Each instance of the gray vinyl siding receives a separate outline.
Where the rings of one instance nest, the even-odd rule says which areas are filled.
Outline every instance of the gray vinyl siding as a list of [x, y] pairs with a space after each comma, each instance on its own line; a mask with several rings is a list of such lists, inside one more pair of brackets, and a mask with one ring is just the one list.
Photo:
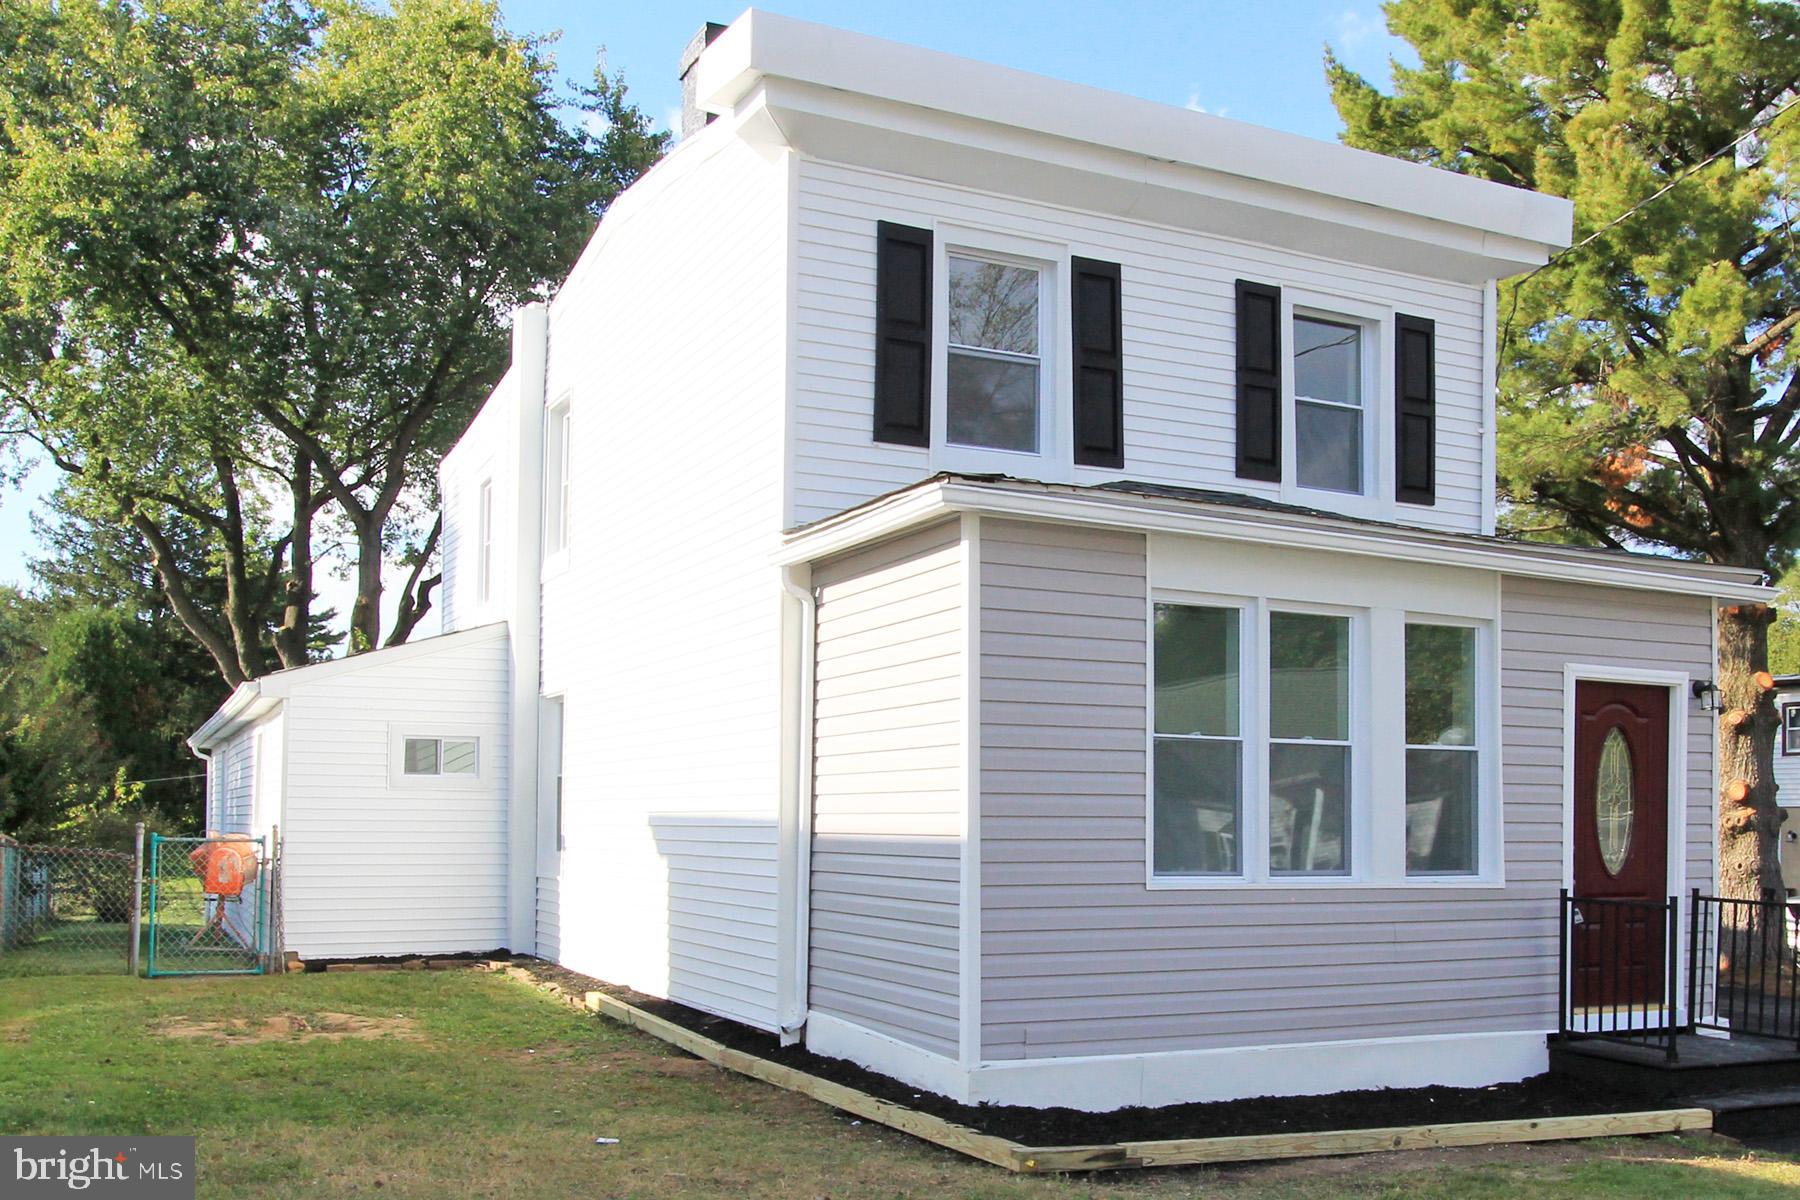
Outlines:
[[[1561, 885], [1561, 792], [1565, 742], [1564, 665], [1571, 662], [1607, 667], [1686, 672], [1693, 680], [1714, 678], [1711, 601], [1703, 598], [1665, 596], [1557, 582], [1507, 578], [1502, 591], [1503, 706], [1509, 803], [1530, 807], [1539, 852], [1531, 869], [1553, 890]], [[1685, 696], [1682, 700], [1688, 715], [1686, 837], [1687, 886], [1710, 890], [1713, 881], [1714, 741], [1713, 720]]]
[[[981, 528], [981, 1053], [988, 1060], [1150, 1052], [1380, 1037], [1543, 1030], [1555, 1025], [1555, 902], [1561, 874], [1561, 672], [1565, 660], [1705, 671], [1711, 639], [1707, 603], [1569, 585], [1506, 581], [1502, 638], [1505, 886], [1490, 888], [1342, 888], [1154, 891], [1146, 886], [1146, 542], [1137, 534], [989, 520]], [[1711, 764], [1704, 720], [1690, 737], [1690, 881], [1706, 878]]]
[[816, 567], [817, 617], [816, 742], [811, 877], [809, 1007], [930, 1051], [954, 1056], [958, 1046], [960, 885], [962, 844], [963, 570], [958, 528], [951, 522]]

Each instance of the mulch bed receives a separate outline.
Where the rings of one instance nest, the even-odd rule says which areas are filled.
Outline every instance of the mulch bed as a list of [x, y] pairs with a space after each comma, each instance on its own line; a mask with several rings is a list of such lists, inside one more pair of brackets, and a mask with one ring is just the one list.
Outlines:
[[1639, 1107], [1610, 1090], [1546, 1074], [1515, 1083], [1473, 1088], [1437, 1087], [1369, 1090], [1310, 1097], [1269, 1097], [1090, 1113], [1071, 1109], [962, 1104], [838, 1059], [819, 1056], [798, 1045], [783, 1047], [776, 1036], [686, 1006], [605, 983], [545, 962], [516, 960], [541, 982], [554, 983], [573, 996], [597, 990], [732, 1048], [862, 1091], [875, 1097], [1028, 1146], [1102, 1145], [1133, 1141], [1294, 1133], [1615, 1113]]

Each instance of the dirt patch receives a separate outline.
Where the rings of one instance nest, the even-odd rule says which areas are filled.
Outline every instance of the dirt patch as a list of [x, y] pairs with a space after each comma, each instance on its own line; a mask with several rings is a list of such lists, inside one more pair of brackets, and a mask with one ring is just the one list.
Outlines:
[[0, 1023], [0, 1043], [23, 1044], [31, 1041], [31, 1028], [35, 1021], [36, 1017], [24, 1017]]
[[272, 1042], [292, 1042], [389, 1039], [420, 1040], [421, 1036], [413, 1019], [405, 1016], [371, 1017], [353, 1014], [322, 1012], [308, 1016], [286, 1013], [255, 1020], [235, 1019], [209, 1021], [173, 1018], [158, 1026], [157, 1031], [161, 1036], [178, 1039], [208, 1039], [236, 1044], [256, 1044]]
[[1556, 1076], [1542, 1075], [1516, 1083], [1474, 1088], [1437, 1087], [1369, 1090], [1308, 1097], [1269, 1097], [1090, 1113], [1069, 1109], [963, 1104], [836, 1059], [816, 1055], [799, 1046], [781, 1046], [773, 1035], [678, 1004], [588, 978], [547, 963], [530, 962], [527, 971], [542, 983], [555, 983], [570, 996], [598, 990], [728, 1046], [965, 1126], [1031, 1146], [1112, 1144], [1127, 1141], [1311, 1132], [1613, 1113], [1639, 1107], [1606, 1089]]

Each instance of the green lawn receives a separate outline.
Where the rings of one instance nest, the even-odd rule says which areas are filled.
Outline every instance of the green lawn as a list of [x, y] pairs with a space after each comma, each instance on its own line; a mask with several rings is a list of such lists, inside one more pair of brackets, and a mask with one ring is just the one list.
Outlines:
[[[732, 1196], [891, 1200], [896, 1197], [1262, 1197], [1296, 1200], [1341, 1196], [1530, 1200], [1540, 1197], [1775, 1197], [1800, 1189], [1800, 1163], [1743, 1154], [1707, 1141], [1667, 1139], [1503, 1148], [1084, 1177], [1017, 1178], [686, 1057], [641, 1034], [573, 1011], [522, 983], [478, 971], [291, 975], [273, 978], [139, 980], [98, 977], [0, 980], [0, 1133], [197, 1133], [202, 1196], [632, 1197]], [[617, 1146], [594, 1145], [597, 1135], [621, 1138]]]

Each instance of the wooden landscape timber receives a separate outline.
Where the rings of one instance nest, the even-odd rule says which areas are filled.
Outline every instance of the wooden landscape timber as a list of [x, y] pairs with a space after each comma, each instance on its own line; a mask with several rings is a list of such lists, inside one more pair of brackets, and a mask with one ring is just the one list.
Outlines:
[[1710, 1130], [1713, 1115], [1705, 1109], [1681, 1109], [1316, 1132], [1132, 1142], [1105, 1145], [1032, 1147], [949, 1122], [730, 1047], [601, 992], [591, 991], [585, 995], [586, 1008], [647, 1033], [715, 1065], [791, 1090], [866, 1120], [882, 1124], [943, 1147], [1019, 1173], [1046, 1173], [1228, 1163], [1424, 1149]]

